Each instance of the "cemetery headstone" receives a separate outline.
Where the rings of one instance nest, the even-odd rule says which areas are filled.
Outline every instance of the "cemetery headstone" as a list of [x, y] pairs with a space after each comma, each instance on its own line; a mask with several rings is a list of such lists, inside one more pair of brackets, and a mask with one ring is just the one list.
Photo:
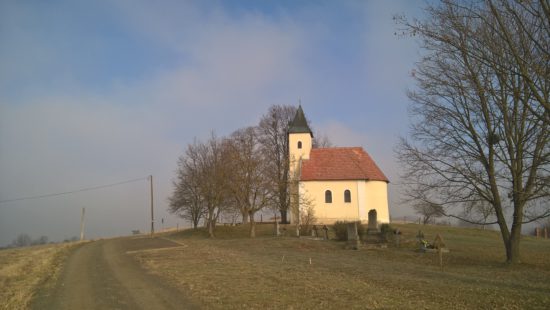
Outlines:
[[329, 230], [327, 226], [325, 225], [324, 224], [322, 229], [324, 233], [324, 239], [327, 240], [329, 239], [328, 234], [328, 230]]
[[373, 209], [368, 212], [368, 222], [367, 233], [378, 233], [377, 218], [377, 211]]
[[347, 224], [347, 248], [357, 250], [359, 247], [360, 242], [357, 230], [357, 224], [356, 222], [352, 222]]

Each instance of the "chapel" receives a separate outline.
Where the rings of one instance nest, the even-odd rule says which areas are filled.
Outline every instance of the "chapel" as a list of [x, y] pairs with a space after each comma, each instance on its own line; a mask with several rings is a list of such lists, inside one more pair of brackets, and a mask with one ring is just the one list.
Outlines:
[[[337, 221], [360, 221], [368, 224], [369, 218], [376, 219], [377, 224], [389, 223], [389, 214], [387, 185], [389, 181], [367, 152], [361, 147], [342, 147], [316, 148], [312, 147], [313, 134], [306, 120], [303, 110], [300, 104], [293, 120], [289, 125], [288, 132], [289, 157], [290, 161], [289, 170], [291, 198], [291, 203], [300, 213], [307, 212], [307, 208], [312, 208], [318, 224], [332, 224]], [[291, 212], [291, 222], [296, 223], [300, 215], [296, 212]]]

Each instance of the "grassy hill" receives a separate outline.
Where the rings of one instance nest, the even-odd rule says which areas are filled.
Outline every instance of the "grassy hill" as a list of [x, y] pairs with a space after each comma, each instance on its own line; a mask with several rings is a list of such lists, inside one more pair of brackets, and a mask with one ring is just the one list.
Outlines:
[[[525, 236], [522, 241], [522, 264], [518, 266], [506, 266], [503, 246], [498, 232], [454, 227], [407, 224], [392, 226], [402, 231], [401, 248], [345, 250], [343, 242], [311, 240], [307, 238], [272, 237], [272, 225], [259, 225], [257, 239], [247, 239], [247, 227], [217, 227], [217, 239], [208, 239], [206, 232], [189, 230], [165, 235], [165, 237], [180, 242], [182, 247], [134, 254], [144, 267], [178, 287], [207, 308], [231, 309], [250, 308], [347, 308], [451, 309], [497, 308], [514, 309], [547, 309], [550, 301], [550, 241]], [[444, 255], [444, 269], [439, 268], [438, 255], [418, 252], [415, 237], [420, 229], [428, 240], [432, 240], [440, 233], [451, 252]]]

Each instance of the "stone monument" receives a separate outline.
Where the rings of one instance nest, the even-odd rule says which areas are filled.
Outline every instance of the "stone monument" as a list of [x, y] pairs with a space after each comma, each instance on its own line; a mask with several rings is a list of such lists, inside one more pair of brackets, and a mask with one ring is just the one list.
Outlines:
[[347, 241], [346, 248], [351, 249], [357, 250], [359, 248], [360, 242], [357, 229], [357, 224], [356, 222], [352, 222], [347, 224]]
[[368, 212], [368, 221], [367, 234], [374, 234], [379, 232], [377, 224], [377, 211], [373, 209]]

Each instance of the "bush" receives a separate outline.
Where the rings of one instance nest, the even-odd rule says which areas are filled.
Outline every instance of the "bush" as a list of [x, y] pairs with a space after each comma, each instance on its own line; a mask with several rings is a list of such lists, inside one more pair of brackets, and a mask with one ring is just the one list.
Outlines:
[[[340, 241], [347, 241], [347, 225], [351, 222], [343, 221], [336, 221], [332, 227], [335, 233], [336, 239]], [[364, 226], [362, 225], [360, 221], [356, 221], [357, 225], [357, 229], [360, 239], [363, 239], [363, 236], [365, 232], [366, 231]]]
[[389, 224], [385, 223], [380, 225], [380, 233], [382, 238], [386, 241], [391, 241], [393, 238], [395, 233], [395, 229], [392, 228]]
[[300, 213], [301, 221], [300, 234], [303, 235], [310, 235], [313, 225], [315, 225], [317, 221], [313, 207], [309, 206], [305, 211]]

